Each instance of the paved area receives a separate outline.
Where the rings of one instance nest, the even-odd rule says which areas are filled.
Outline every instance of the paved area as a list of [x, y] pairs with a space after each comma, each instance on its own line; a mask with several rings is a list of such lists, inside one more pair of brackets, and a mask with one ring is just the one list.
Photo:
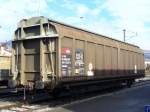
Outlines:
[[17, 105], [17, 103], [15, 102], [4, 100], [5, 99], [0, 99], [0, 110], [3, 108], [11, 107]]
[[21, 105], [23, 106], [16, 107], [12, 107], [8, 109], [1, 109], [0, 112], [48, 112], [52, 110], [53, 109], [47, 106], [48, 105], [43, 106], [39, 105]]
[[144, 112], [144, 106], [150, 104], [150, 84], [146, 84], [148, 85], [139, 86], [141, 87], [136, 87], [129, 89], [122, 90], [122, 91], [111, 94], [109, 94], [105, 96], [98, 97], [91, 99], [83, 101], [82, 101], [79, 103], [74, 103], [69, 105], [65, 105], [61, 107], [59, 107], [51, 111], [58, 112]]

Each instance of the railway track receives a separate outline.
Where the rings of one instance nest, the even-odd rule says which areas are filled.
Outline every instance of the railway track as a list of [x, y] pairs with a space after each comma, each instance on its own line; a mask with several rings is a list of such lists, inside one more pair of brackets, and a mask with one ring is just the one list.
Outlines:
[[[14, 89], [13, 89], [4, 88], [0, 89], [0, 99], [4, 98], [15, 97], [19, 97], [17, 96], [22, 97], [24, 96], [24, 91], [23, 93], [24, 88]], [[136, 82], [132, 85], [132, 88], [135, 87], [141, 86], [147, 84], [149, 84], [150, 82], [150, 80], [140, 80]], [[43, 93], [47, 93], [46, 92], [42, 90], [42, 91], [35, 92], [37, 93], [37, 96], [30, 96], [33, 97], [41, 97], [38, 95], [42, 95], [43, 96], [42, 92]], [[117, 89], [115, 88], [116, 89], [111, 88], [107, 89], [107, 88], [105, 89], [109, 92], [115, 90]], [[119, 89], [126, 87], [124, 86], [122, 87], [117, 87], [118, 89], [121, 88]], [[31, 94], [32, 93], [26, 92], [29, 93], [28, 95], [32, 95]], [[46, 95], [50, 95], [48, 94], [43, 94]], [[99, 90], [97, 91], [101, 91], [103, 90]], [[51, 96], [50, 99], [52, 98]], [[93, 91], [92, 93], [94, 93]]]
[[21, 92], [15, 89], [11, 89], [5, 88], [7, 89], [0, 89], [0, 98], [5, 98], [13, 96], [16, 96], [21, 94]]
[[[35, 97], [39, 98], [32, 102], [28, 103], [25, 106], [24, 103], [20, 102], [20, 98], [22, 98], [24, 97], [20, 95], [12, 96], [10, 95], [9, 99], [8, 97], [6, 98], [1, 98], [0, 96], [0, 99], [6, 100], [8, 101], [13, 99], [14, 98], [17, 103], [13, 108], [26, 108], [27, 110], [27, 107], [33, 106], [33, 107], [37, 105], [38, 105], [37, 108], [45, 108], [45, 106], [51, 108], [55, 108], [61, 106], [67, 105], [69, 104], [76, 103], [91, 99], [98, 97], [101, 97], [106, 96], [112, 94], [116, 94], [121, 92], [128, 91], [132, 89], [148, 84], [150, 84], [150, 80], [146, 80], [148, 81], [143, 81], [137, 82], [131, 86], [131, 89], [129, 88], [130, 89], [123, 87], [119, 87], [107, 89], [95, 91], [96, 92], [89, 92], [81, 94], [74, 94], [61, 97], [61, 96], [57, 98], [50, 97], [49, 98], [47, 93], [47, 95], [39, 94], [36, 96], [32, 96]], [[8, 106], [5, 107], [11, 110], [12, 106], [10, 106], [6, 107]], [[31, 96], [30, 98], [32, 99]], [[1, 107], [0, 109], [2, 109]]]
[[15, 101], [23, 103], [32, 103], [40, 101], [43, 101], [49, 98], [48, 96], [50, 95], [46, 94], [46, 92], [42, 91], [38, 92], [40, 91], [36, 92], [36, 94], [32, 94], [32, 92], [28, 91], [26, 91], [25, 95], [24, 93], [24, 89], [22, 88], [18, 89], [20, 90], [11, 89], [7, 89], [3, 91], [4, 90], [0, 90], [0, 99], [6, 100], [5, 99], [8, 101]]

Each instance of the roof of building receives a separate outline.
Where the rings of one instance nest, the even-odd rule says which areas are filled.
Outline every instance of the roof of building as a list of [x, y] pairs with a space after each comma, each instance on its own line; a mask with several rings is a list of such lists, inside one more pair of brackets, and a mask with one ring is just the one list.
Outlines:
[[0, 56], [11, 56], [11, 49], [8, 45], [7, 42], [2, 42], [4, 43], [0, 43]]

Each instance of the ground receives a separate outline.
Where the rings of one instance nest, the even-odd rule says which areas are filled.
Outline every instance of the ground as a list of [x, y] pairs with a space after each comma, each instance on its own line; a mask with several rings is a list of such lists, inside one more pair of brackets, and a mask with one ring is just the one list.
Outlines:
[[74, 103], [70, 105], [66, 105], [62, 107], [59, 107], [55, 109], [55, 112], [144, 112], [144, 106], [150, 104], [150, 84], [149, 84], [129, 89], [126, 89], [121, 91], [106, 95], [107, 96], [102, 96], [96, 97], [92, 99], [83, 101], [79, 103]]

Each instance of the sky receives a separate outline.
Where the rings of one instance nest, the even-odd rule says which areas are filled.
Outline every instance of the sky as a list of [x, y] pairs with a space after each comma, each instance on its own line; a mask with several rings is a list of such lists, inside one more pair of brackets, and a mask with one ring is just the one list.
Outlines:
[[126, 42], [133, 44], [134, 44], [145, 50], [150, 50], [150, 0], [0, 0], [0, 42], [3, 42], [8, 41], [13, 39], [13, 33], [17, 27], [18, 22], [22, 19], [26, 19], [30, 18], [34, 16], [43, 16], [75, 26], [81, 28], [85, 29], [104, 35], [108, 36], [115, 39], [123, 41], [123, 29], [126, 29]]

